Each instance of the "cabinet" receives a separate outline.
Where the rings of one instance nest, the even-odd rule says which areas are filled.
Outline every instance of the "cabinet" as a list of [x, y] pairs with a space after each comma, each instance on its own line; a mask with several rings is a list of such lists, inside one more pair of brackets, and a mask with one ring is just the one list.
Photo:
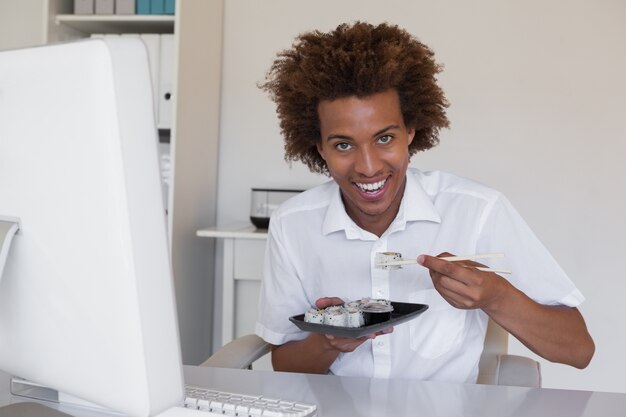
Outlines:
[[169, 192], [168, 221], [172, 265], [177, 299], [183, 361], [189, 365], [199, 364], [211, 354], [213, 280], [214, 274], [214, 241], [207, 239], [197, 239], [196, 232], [199, 228], [215, 225], [217, 190], [217, 154], [219, 116], [223, 11], [223, 0], [177, 0], [175, 16], [73, 16], [73, 0], [31, 0], [27, 2], [14, 2], [15, 14], [32, 16], [29, 20], [40, 23], [41, 43], [50, 43], [86, 37], [93, 33], [173, 33], [176, 50], [173, 111], [169, 133], [172, 156], [173, 176]]
[[[249, 223], [244, 223], [222, 227], [216, 227], [204, 228], [197, 231], [197, 235], [211, 241], [219, 241], [221, 271], [218, 273], [216, 285], [217, 291], [221, 296], [216, 299], [217, 322], [218, 332], [215, 345], [221, 346], [238, 337], [248, 334], [254, 333], [257, 314], [258, 297], [263, 273], [264, 258], [267, 239], [267, 230], [257, 229]], [[255, 362], [252, 367], [257, 370], [272, 370], [270, 355], [266, 355]]]
[[221, 287], [221, 305], [217, 307], [221, 312], [221, 346], [236, 338], [254, 332], [259, 290], [263, 272], [264, 255], [268, 231], [260, 229], [248, 224], [242, 224], [223, 227], [212, 227], [198, 230], [197, 235], [201, 237], [216, 238], [221, 242], [221, 274], [217, 277], [220, 281]]

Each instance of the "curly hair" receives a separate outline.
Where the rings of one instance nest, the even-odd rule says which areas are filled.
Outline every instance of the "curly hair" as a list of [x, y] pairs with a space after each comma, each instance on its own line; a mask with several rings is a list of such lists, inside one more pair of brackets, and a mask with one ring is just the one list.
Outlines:
[[434, 61], [434, 53], [410, 34], [397, 26], [384, 23], [377, 26], [362, 22], [356, 22], [352, 25], [342, 24], [329, 33], [314, 31], [299, 35], [290, 49], [280, 52], [266, 76], [265, 83], [259, 85], [276, 104], [281, 129], [285, 142], [285, 161], [302, 161], [312, 172], [328, 174], [328, 169], [325, 162], [318, 153], [316, 145], [321, 138], [318, 111], [318, 102], [352, 96], [365, 97], [394, 88], [400, 96], [400, 105], [405, 125], [415, 129], [415, 137], [409, 147], [409, 156], [437, 145], [439, 129], [449, 126], [445, 111], [448, 102], [436, 82], [436, 75], [443, 68]]

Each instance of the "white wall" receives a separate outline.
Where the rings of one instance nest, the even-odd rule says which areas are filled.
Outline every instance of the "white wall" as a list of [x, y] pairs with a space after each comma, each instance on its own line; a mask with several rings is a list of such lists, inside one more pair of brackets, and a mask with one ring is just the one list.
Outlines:
[[[626, 363], [621, 356], [626, 350], [626, 335], [621, 308], [626, 291], [626, 281], [621, 270], [626, 254], [626, 169], [623, 162], [626, 151], [626, 23], [626, 3], [621, 0], [573, 1], [569, 0], [510, 2], [492, 0], [466, 1], [355, 0], [302, 2], [286, 0], [228, 0], [225, 4], [223, 78], [218, 195], [218, 225], [239, 222], [248, 219], [251, 186], [308, 187], [326, 180], [311, 174], [299, 163], [290, 167], [284, 162], [282, 142], [272, 102], [258, 88], [277, 51], [289, 47], [295, 35], [311, 29], [330, 30], [343, 21], [366, 20], [375, 23], [390, 21], [406, 28], [435, 50], [438, 59], [446, 68], [440, 79], [450, 101], [451, 128], [443, 133], [439, 147], [413, 158], [412, 165], [426, 169], [444, 169], [482, 181], [506, 193], [588, 299], [581, 308], [598, 348], [590, 366], [583, 371], [542, 361], [545, 387], [626, 392]], [[512, 353], [530, 354], [524, 347], [513, 341]]]
[[43, 44], [46, 40], [46, 27], [45, 23], [47, 15], [44, 2], [40, 0], [23, 0], [19, 1], [7, 0], [0, 0], [0, 50], [18, 48]]

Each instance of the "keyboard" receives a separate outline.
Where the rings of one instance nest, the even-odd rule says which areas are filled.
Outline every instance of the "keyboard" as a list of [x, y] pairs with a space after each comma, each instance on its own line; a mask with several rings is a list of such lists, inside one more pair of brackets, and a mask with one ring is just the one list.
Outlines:
[[242, 417], [311, 417], [316, 415], [317, 405], [290, 401], [283, 399], [270, 398], [259, 395], [247, 395], [221, 391], [187, 385], [185, 388], [185, 396], [184, 407], [191, 410], [197, 410], [206, 412], [207, 417], [212, 415]]

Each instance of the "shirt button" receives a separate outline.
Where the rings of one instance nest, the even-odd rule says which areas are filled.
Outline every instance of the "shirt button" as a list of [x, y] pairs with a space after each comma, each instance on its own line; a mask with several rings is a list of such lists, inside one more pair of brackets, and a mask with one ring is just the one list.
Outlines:
[[382, 347], [384, 346], [384, 342], [380, 340], [378, 342], [377, 340], [377, 345], [378, 347]]

